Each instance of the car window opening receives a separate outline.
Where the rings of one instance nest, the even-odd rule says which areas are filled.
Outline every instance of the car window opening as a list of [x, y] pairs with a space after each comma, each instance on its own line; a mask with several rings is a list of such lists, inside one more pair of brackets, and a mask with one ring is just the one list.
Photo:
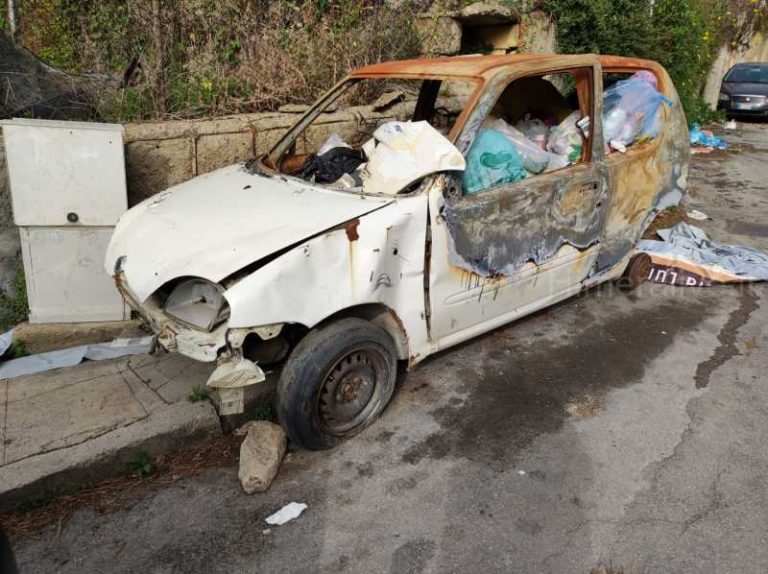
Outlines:
[[[478, 134], [467, 152], [467, 168], [463, 175], [464, 195], [471, 195], [538, 175], [590, 161], [592, 146], [591, 131], [594, 87], [591, 68], [580, 68], [563, 72], [530, 76], [512, 81], [504, 90], [483, 123]], [[642, 70], [632, 73], [612, 73], [604, 75], [603, 112], [604, 154], [624, 153], [635, 144], [653, 139], [660, 133], [664, 118], [663, 107], [673, 104], [658, 91], [658, 80], [651, 71]]]
[[465, 195], [471, 195], [540, 174], [587, 161], [591, 156], [590, 118], [593, 102], [592, 93], [591, 68], [525, 77], [514, 80], [504, 89], [486, 118], [467, 153], [467, 168], [462, 178]]
[[[407, 192], [415, 188], [425, 176], [440, 171], [463, 170], [464, 160], [449, 138], [456, 121], [476, 87], [474, 82], [458, 80], [385, 78], [381, 79], [353, 79], [340, 87], [337, 94], [313, 120], [297, 134], [277, 164], [281, 173], [337, 189], [370, 193], [393, 194]], [[329, 114], [343, 115], [338, 122], [328, 122]]]

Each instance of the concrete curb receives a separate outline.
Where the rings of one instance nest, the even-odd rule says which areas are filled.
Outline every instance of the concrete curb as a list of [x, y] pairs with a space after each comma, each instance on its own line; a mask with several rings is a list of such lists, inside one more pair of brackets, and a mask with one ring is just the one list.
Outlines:
[[153, 454], [174, 452], [204, 439], [221, 435], [219, 419], [213, 405], [207, 401], [192, 403], [184, 401], [163, 408], [162, 416], [151, 416], [78, 444], [46, 453], [25, 458], [0, 469], [0, 511], [12, 510], [22, 501], [76, 490], [103, 479], [123, 474], [129, 461], [141, 450]]

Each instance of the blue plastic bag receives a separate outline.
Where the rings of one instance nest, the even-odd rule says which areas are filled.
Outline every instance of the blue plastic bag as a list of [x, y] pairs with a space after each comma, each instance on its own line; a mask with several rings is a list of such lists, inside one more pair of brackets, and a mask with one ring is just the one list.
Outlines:
[[643, 138], [655, 138], [660, 131], [659, 110], [662, 103], [672, 106], [672, 102], [656, 90], [656, 80], [652, 73], [641, 71], [624, 80], [618, 81], [604, 92], [604, 115], [603, 119], [604, 135], [604, 142], [612, 147], [617, 148], [628, 146]]
[[710, 133], [706, 133], [700, 129], [699, 124], [693, 124], [689, 130], [690, 145], [697, 146], [701, 146], [723, 150], [728, 147], [728, 143], [724, 140]]
[[463, 185], [465, 195], [471, 195], [496, 186], [524, 179], [527, 175], [524, 165], [524, 160], [511, 141], [501, 132], [491, 129], [485, 129], [480, 132], [470, 148], [466, 160], [467, 166], [463, 174]]

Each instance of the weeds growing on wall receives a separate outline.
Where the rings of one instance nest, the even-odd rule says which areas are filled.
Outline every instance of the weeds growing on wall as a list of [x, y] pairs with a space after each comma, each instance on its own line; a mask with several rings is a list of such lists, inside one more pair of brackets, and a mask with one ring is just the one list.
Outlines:
[[158, 117], [184, 117], [273, 110], [284, 103], [309, 103], [344, 76], [349, 69], [375, 62], [412, 56], [419, 52], [419, 39], [414, 26], [413, 11], [417, 8], [405, 1], [395, 9], [380, 1], [342, 0], [163, 0], [160, 21], [163, 58], [164, 96], [161, 102], [156, 88], [158, 52], [152, 32], [153, 16], [149, 0], [22, 0], [18, 11], [23, 44], [44, 60], [65, 70], [77, 72], [91, 71], [125, 76], [125, 87], [102, 95], [98, 107], [103, 119], [121, 121]]

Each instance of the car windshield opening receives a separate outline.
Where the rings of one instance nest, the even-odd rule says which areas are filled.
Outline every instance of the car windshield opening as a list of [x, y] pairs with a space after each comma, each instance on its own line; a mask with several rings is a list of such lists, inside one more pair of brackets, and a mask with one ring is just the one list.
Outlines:
[[451, 141], [455, 124], [477, 87], [477, 83], [463, 80], [388, 78], [354, 78], [341, 85], [317, 112], [314, 118], [301, 129], [289, 134], [273, 151], [284, 149], [275, 162], [279, 172], [333, 188], [370, 193], [396, 194], [412, 190], [429, 174], [463, 168], [463, 158]]

